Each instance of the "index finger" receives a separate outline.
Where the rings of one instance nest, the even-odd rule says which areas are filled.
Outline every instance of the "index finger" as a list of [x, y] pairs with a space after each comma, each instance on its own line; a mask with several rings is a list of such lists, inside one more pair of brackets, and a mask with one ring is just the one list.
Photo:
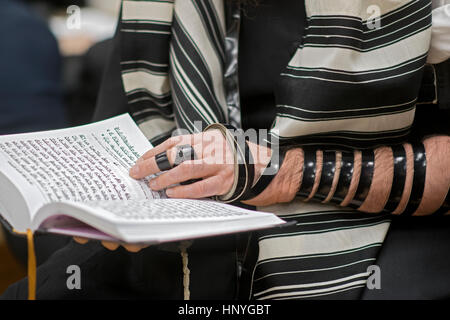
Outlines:
[[137, 179], [141, 179], [153, 174], [155, 174], [161, 170], [159, 168], [154, 157], [152, 157], [146, 160], [142, 160], [138, 162], [130, 169], [129, 174], [132, 178]]
[[169, 149], [173, 147], [179, 143], [181, 139], [181, 136], [176, 136], [168, 139], [167, 140], [148, 151], [142, 156], [138, 159], [136, 163], [138, 163], [149, 159], [156, 156], [156, 155]]

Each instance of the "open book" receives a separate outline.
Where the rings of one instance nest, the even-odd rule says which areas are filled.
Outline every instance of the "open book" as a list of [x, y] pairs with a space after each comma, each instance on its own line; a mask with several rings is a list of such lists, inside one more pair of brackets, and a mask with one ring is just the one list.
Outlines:
[[158, 243], [248, 231], [276, 226], [285, 222], [272, 214], [248, 210], [208, 200], [166, 199], [164, 192], [153, 192], [148, 186], [148, 180], [136, 181], [129, 177], [128, 171], [138, 158], [152, 147], [129, 115], [125, 114], [108, 120], [73, 128], [35, 133], [0, 136], [0, 219], [16, 232], [22, 233], [28, 230], [55, 233], [101, 240], [120, 241], [130, 243]]

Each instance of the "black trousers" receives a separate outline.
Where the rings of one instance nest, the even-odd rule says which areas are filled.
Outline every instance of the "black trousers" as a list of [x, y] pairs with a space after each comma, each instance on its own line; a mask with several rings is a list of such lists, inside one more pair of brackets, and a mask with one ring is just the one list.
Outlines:
[[[71, 240], [67, 246], [57, 251], [43, 264], [37, 268], [37, 299], [148, 299], [159, 300], [183, 299], [183, 280], [182, 261], [180, 253], [155, 246], [144, 249], [138, 253], [130, 253], [121, 247], [115, 251], [110, 251], [104, 248], [99, 242], [93, 241], [83, 246]], [[191, 299], [235, 299], [237, 292], [237, 264], [234, 240], [229, 238], [201, 240], [194, 243], [188, 251], [190, 275], [190, 285]], [[2, 295], [0, 299], [27, 299], [28, 293], [28, 283], [26, 278], [9, 287]], [[72, 265], [79, 266], [81, 273], [81, 289], [68, 289], [67, 280], [73, 273], [67, 273], [68, 267]]]
[[[46, 262], [37, 269], [37, 299], [183, 299], [182, 266], [180, 253], [163, 250], [157, 247], [150, 247], [136, 254], [130, 253], [121, 248], [113, 252], [103, 248], [98, 242], [91, 242], [86, 245], [80, 245], [72, 241], [69, 245], [59, 250]], [[381, 289], [364, 289], [361, 299], [450, 299], [450, 217], [399, 217], [393, 219], [391, 226], [376, 262], [381, 271]], [[235, 299], [238, 287], [236, 253], [232, 240], [205, 239], [194, 244], [189, 253], [189, 267], [191, 271], [191, 281], [190, 290], [192, 299]], [[27, 299], [27, 280], [23, 279], [10, 287], [0, 299]], [[71, 265], [78, 265], [81, 271], [81, 290], [69, 290], [66, 283], [69, 276], [66, 269]], [[250, 280], [252, 268], [244, 269], [244, 279]], [[243, 292], [250, 283], [240, 283]], [[247, 298], [248, 294], [240, 292], [240, 296]], [[258, 250], [255, 246], [250, 250]]]
[[367, 300], [388, 299], [450, 299], [450, 216], [428, 216], [424, 217], [394, 217], [380, 252], [375, 263], [380, 267], [381, 290], [366, 289], [361, 298]]

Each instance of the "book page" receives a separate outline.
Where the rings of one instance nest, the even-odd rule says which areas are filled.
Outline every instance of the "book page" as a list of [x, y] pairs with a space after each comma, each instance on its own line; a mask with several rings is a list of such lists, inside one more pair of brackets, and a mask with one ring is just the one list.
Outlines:
[[[46, 205], [39, 210], [33, 222], [33, 228], [49, 232], [75, 236], [81, 236], [93, 239], [105, 240], [106, 235], [109, 240], [114, 239], [132, 243], [158, 243], [247, 231], [276, 226], [285, 222], [275, 215], [270, 213], [252, 211], [234, 206], [209, 200], [169, 199], [155, 199], [151, 201], [143, 200], [113, 201], [65, 202], [57, 202]], [[54, 212], [64, 212], [64, 216], [55, 216]]]
[[75, 201], [79, 202], [92, 201], [130, 200], [161, 198], [162, 194], [150, 191], [146, 180], [136, 181], [129, 177], [128, 171], [138, 158], [152, 147], [128, 114], [92, 124], [68, 129], [34, 133], [4, 136], [0, 136], [0, 169], [20, 190], [25, 195], [32, 214], [43, 204], [62, 201]]
[[101, 211], [96, 210], [96, 212], [103, 212], [103, 218], [115, 223], [128, 222], [140, 222], [140, 223], [161, 221], [168, 222], [180, 222], [213, 220], [240, 219], [261, 214], [234, 206], [224, 204], [210, 200], [169, 199], [163, 199], [165, 200], [113, 202], [115, 201], [101, 201], [85, 202], [90, 207], [105, 210]]

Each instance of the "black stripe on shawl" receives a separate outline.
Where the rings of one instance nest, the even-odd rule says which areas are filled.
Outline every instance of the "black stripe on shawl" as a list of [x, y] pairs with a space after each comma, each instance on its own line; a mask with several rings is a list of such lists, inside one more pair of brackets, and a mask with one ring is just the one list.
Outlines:
[[122, 20], [122, 25], [121, 29], [124, 30], [128, 30], [131, 32], [132, 30], [138, 33], [145, 31], [169, 33], [171, 32], [171, 24], [163, 23], [153, 22], [150, 20], [139, 20], [139, 22], [133, 21]]
[[144, 97], [133, 100], [129, 100], [128, 104], [130, 109], [130, 113], [134, 119], [137, 119], [151, 115], [156, 114], [166, 117], [170, 117], [173, 113], [172, 108], [172, 102], [166, 106], [162, 107], [154, 103], [152, 96], [148, 95]]
[[[187, 33], [182, 27], [176, 15], [175, 15], [173, 23], [173, 34], [172, 48], [183, 69], [189, 76], [189, 80], [195, 84], [195, 88], [199, 91], [200, 95], [206, 100], [207, 104], [204, 108], [208, 113], [208, 107], [212, 109], [215, 113], [209, 115], [212, 117], [214, 116], [219, 117], [219, 122], [223, 121], [226, 118], [222, 108], [216, 98], [212, 78], [204, 59], [201, 55], [199, 51], [195, 46]], [[190, 59], [193, 63], [189, 62]]]
[[226, 64], [225, 63], [225, 46], [223, 40], [223, 36], [220, 31], [220, 27], [218, 23], [218, 18], [214, 11], [215, 10], [212, 5], [209, 1], [199, 0], [191, 0], [199, 13], [199, 15], [202, 20], [205, 27], [207, 31], [207, 34], [217, 54], [221, 61], [222, 65]]
[[[127, 32], [122, 35], [122, 40], [121, 61], [125, 62], [130, 61], [143, 61], [154, 64], [169, 66], [169, 56], [168, 54], [171, 35], [161, 34]], [[127, 69], [127, 64], [121, 64], [123, 68]], [[153, 45], [149, 45], [150, 42]]]
[[[382, 31], [383, 29], [374, 30], [368, 22], [372, 22], [374, 19], [364, 20], [358, 17], [342, 15], [314, 15], [307, 18], [308, 22], [308, 26], [317, 27], [337, 26], [358, 29], [365, 33], [368, 32]], [[414, 0], [416, 1], [411, 1], [396, 9], [385, 13], [377, 19], [381, 26], [385, 26], [396, 23], [401, 23], [402, 19], [421, 10], [430, 6], [430, 0]]]
[[177, 123], [177, 127], [186, 129], [190, 132], [194, 134], [195, 130], [193, 121], [202, 121], [202, 128], [210, 124], [203, 118], [203, 114], [193, 107], [191, 108], [184, 108], [188, 105], [193, 105], [192, 101], [190, 101], [184, 90], [173, 75], [170, 75], [170, 81], [174, 104], [174, 112]]
[[376, 39], [365, 41], [364, 40], [347, 37], [337, 37], [333, 36], [319, 37], [312, 36], [305, 37], [302, 47], [334, 47], [349, 48], [361, 52], [365, 52], [389, 46], [402, 40], [410, 37], [430, 27], [431, 27], [431, 13], [429, 16], [413, 23], [413, 24], [404, 29]]
[[256, 280], [266, 274], [278, 272], [283, 272], [309, 270], [319, 268], [330, 265], [341, 265], [348, 264], [355, 261], [371, 258], [376, 254], [381, 246], [381, 243], [375, 243], [359, 248], [343, 251], [339, 251], [328, 253], [313, 254], [294, 256], [287, 256], [285, 257], [259, 261], [256, 266], [254, 279]]
[[404, 129], [396, 131], [396, 134], [388, 136], [386, 134], [377, 132], [372, 135], [367, 135], [370, 137], [363, 140], [357, 137], [357, 135], [352, 136], [346, 133], [347, 137], [339, 131], [328, 134], [322, 134], [302, 136], [291, 138], [277, 137], [280, 141], [280, 145], [290, 145], [294, 144], [305, 147], [315, 147], [323, 149], [338, 150], [347, 151], [371, 149], [388, 144], [395, 144], [404, 142], [410, 132], [410, 126]]
[[169, 70], [169, 66], [166, 64], [162, 65], [154, 64], [150, 62], [146, 61], [122, 61], [121, 64], [123, 72], [130, 72], [142, 70], [148, 71], [148, 72], [156, 74], [167, 74]]
[[394, 106], [382, 107], [375, 109], [350, 110], [345, 112], [329, 112], [325, 114], [319, 113], [315, 113], [313, 111], [294, 109], [288, 106], [277, 106], [277, 111], [279, 114], [283, 114], [290, 115], [294, 119], [298, 119], [304, 121], [310, 122], [317, 121], [323, 121], [327, 119], [333, 120], [342, 119], [349, 119], [353, 118], [362, 117], [379, 116], [389, 114], [394, 114], [410, 110], [415, 107], [415, 101], [413, 101], [408, 103]]
[[[368, 114], [372, 113], [369, 109], [403, 104], [417, 99], [417, 95], [421, 81], [423, 68], [420, 69], [398, 77], [387, 79], [379, 83], [359, 84], [354, 84], [333, 82], [315, 79], [294, 78], [285, 76], [281, 77], [276, 91], [277, 101], [277, 105], [296, 106], [306, 110], [317, 111], [338, 111], [356, 109], [366, 109]], [[324, 112], [323, 117], [328, 119], [328, 114]], [[359, 115], [366, 114], [362, 110]], [[424, 63], [426, 60], [420, 60]]]
[[[286, 286], [298, 284], [316, 284], [314, 286], [303, 288], [283, 289], [273, 290], [258, 296], [255, 298], [261, 298], [270, 295], [283, 292], [289, 292], [304, 291], [327, 288], [342, 285], [367, 278], [367, 268], [375, 263], [375, 258], [369, 254], [376, 254], [380, 248], [378, 248], [365, 256], [368, 258], [351, 260], [345, 265], [338, 263], [336, 258], [329, 264], [323, 261], [318, 262], [312, 269], [336, 268], [329, 270], [317, 271], [270, 275], [259, 281], [254, 281], [253, 286], [253, 293], [256, 294], [275, 286]], [[319, 282], [324, 282], [336, 280], [356, 275], [361, 274], [356, 278], [349, 279], [333, 284], [317, 284]], [[255, 273], [255, 279], [272, 273], [267, 270], [268, 265], [265, 265], [263, 272]], [[295, 267], [292, 271], [297, 271]]]
[[358, 84], [363, 85], [366, 83], [381, 81], [391, 78], [397, 78], [422, 69], [426, 61], [427, 54], [420, 56], [392, 67], [376, 70], [371, 70], [368, 72], [351, 72], [336, 70], [325, 68], [296, 68], [288, 66], [287, 70], [283, 72], [282, 76], [297, 78], [314, 78], [318, 80], [326, 80], [346, 83], [358, 85]]

